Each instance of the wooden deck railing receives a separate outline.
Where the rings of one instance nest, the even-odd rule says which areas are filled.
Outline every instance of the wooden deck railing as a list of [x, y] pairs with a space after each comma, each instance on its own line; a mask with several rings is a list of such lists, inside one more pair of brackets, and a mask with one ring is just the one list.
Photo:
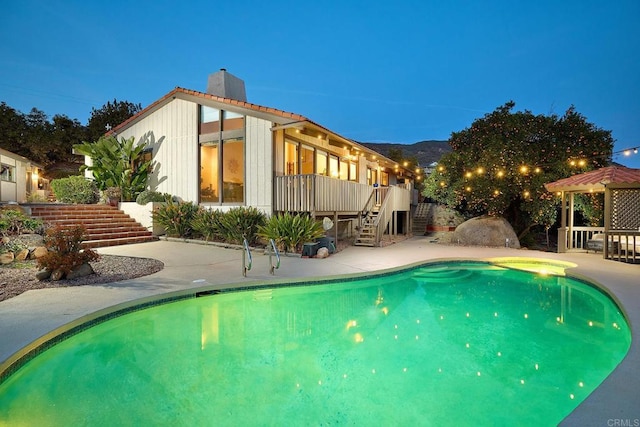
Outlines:
[[610, 230], [605, 233], [606, 243], [603, 248], [604, 252], [604, 257], [615, 260], [635, 263], [640, 262], [640, 230]]
[[595, 227], [580, 226], [576, 227], [571, 227], [571, 234], [569, 234], [569, 228], [566, 228], [566, 250], [587, 250], [586, 243], [588, 240], [592, 239], [593, 235], [599, 233], [604, 233], [604, 227]]
[[278, 176], [274, 178], [274, 211], [305, 212], [349, 212], [353, 213], [361, 211], [363, 207], [373, 192], [373, 186], [346, 181], [319, 175], [292, 175], [290, 176]]

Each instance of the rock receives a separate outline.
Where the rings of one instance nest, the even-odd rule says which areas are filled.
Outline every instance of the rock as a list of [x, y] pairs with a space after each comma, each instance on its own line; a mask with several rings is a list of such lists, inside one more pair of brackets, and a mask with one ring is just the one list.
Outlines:
[[0, 264], [9, 264], [13, 262], [15, 257], [13, 252], [8, 252], [6, 253], [0, 254]]
[[51, 280], [53, 281], [57, 281], [62, 279], [64, 275], [64, 273], [62, 270], [58, 269], [57, 269], [53, 271], [52, 270], [50, 277]]
[[14, 239], [29, 247], [33, 247], [44, 246], [44, 237], [38, 234], [21, 234]]
[[29, 259], [37, 259], [42, 257], [46, 255], [48, 252], [47, 248], [43, 246], [39, 246], [35, 248], [30, 252]]
[[5, 236], [1, 238], [0, 241], [1, 244], [8, 244], [10, 242], [10, 238], [7, 236]]
[[520, 248], [520, 244], [516, 234], [510, 224], [503, 217], [484, 216], [471, 219], [459, 225], [454, 232], [452, 243], [473, 246], [483, 246]]
[[318, 249], [316, 256], [316, 258], [327, 258], [329, 255], [329, 249], [325, 247], [322, 247]]
[[68, 279], [75, 279], [81, 277], [87, 276], [95, 273], [93, 269], [89, 263], [84, 263], [79, 266], [75, 268], [66, 275], [67, 280]]
[[51, 275], [51, 271], [47, 269], [40, 269], [36, 274], [36, 278], [40, 281], [48, 279]]
[[29, 255], [29, 249], [21, 249], [15, 256], [15, 260], [18, 261], [23, 261], [27, 259]]

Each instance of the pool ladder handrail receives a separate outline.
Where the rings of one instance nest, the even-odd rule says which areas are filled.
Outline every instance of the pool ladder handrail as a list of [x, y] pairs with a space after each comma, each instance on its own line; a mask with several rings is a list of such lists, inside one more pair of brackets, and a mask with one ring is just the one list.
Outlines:
[[[251, 270], [252, 266], [252, 257], [250, 249], [247, 241], [245, 237], [243, 240], [243, 251], [242, 264], [243, 276], [246, 277], [247, 275], [247, 271]], [[248, 261], [248, 267], [247, 264], [247, 259]]]
[[[268, 248], [269, 252], [269, 256], [270, 274], [274, 276], [274, 273], [275, 269], [279, 269], [280, 265], [280, 256], [273, 239], [269, 239], [269, 246]], [[276, 265], [273, 264], [272, 259], [272, 254], [275, 254], [276, 258]]]

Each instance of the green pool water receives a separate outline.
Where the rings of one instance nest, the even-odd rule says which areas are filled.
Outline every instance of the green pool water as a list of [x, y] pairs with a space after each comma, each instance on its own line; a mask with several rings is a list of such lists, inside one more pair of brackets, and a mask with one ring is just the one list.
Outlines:
[[64, 340], [32, 358], [0, 385], [0, 426], [201, 425], [229, 426], [262, 425], [556, 425], [612, 372], [630, 348], [630, 329], [615, 303], [594, 287], [565, 277], [514, 270], [483, 263], [441, 263], [381, 276], [333, 283], [231, 292], [182, 300], [137, 311], [98, 324]]

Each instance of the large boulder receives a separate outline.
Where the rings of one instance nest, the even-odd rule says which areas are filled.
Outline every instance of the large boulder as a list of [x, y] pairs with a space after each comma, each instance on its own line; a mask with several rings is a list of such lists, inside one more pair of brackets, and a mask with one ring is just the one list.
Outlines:
[[93, 269], [90, 264], [85, 262], [79, 266], [78, 266], [69, 272], [66, 276], [67, 279], [74, 279], [90, 275], [95, 273]]
[[470, 219], [459, 225], [456, 229], [453, 236], [453, 241], [463, 245], [474, 246], [483, 246], [520, 248], [520, 244], [517, 236], [513, 229], [506, 219], [502, 217], [485, 216]]

